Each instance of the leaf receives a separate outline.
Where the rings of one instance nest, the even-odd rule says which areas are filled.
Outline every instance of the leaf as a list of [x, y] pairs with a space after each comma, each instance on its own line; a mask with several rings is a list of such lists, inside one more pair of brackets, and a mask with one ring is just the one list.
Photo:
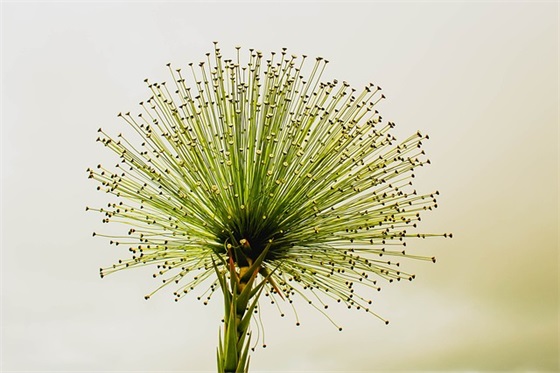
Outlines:
[[225, 339], [224, 343], [225, 347], [224, 355], [225, 359], [224, 367], [226, 371], [231, 372], [235, 371], [237, 367], [237, 360], [238, 356], [237, 343], [238, 336], [236, 318], [237, 317], [235, 309], [236, 309], [236, 300], [233, 296], [230, 305], [230, 311], [227, 315], [225, 322], [226, 322]]
[[236, 372], [240, 373], [244, 373], [248, 372], [249, 364], [249, 348], [250, 344], [251, 334], [249, 334], [247, 338], [241, 351], [241, 353], [236, 371]]

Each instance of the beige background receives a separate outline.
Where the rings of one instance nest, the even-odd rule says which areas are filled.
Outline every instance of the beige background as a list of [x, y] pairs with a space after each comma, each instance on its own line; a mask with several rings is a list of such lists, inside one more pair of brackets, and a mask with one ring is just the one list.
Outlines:
[[85, 169], [112, 158], [95, 140], [98, 126], [117, 133], [122, 125], [115, 116], [118, 111], [136, 110], [137, 102], [149, 96], [142, 79], [167, 80], [166, 63], [182, 66], [199, 61], [218, 39], [225, 55], [233, 56], [233, 47], [256, 48], [266, 53], [287, 46], [291, 53], [325, 57], [331, 61], [325, 77], [346, 80], [358, 88], [371, 81], [382, 86], [387, 97], [381, 108], [384, 118], [396, 121], [399, 138], [419, 129], [432, 137], [425, 147], [433, 163], [416, 175], [418, 190], [440, 189], [439, 208], [423, 219], [424, 232], [454, 232], [453, 240], [435, 239], [408, 243], [420, 253], [438, 256], [437, 264], [408, 262], [406, 267], [418, 275], [413, 283], [387, 285], [376, 297], [376, 311], [391, 320], [389, 327], [364, 313], [335, 308], [330, 314], [346, 329], [340, 333], [307, 304], [296, 305], [303, 326], [296, 327], [293, 316], [280, 318], [273, 308], [264, 307], [267, 349], [258, 348], [252, 357], [252, 371], [377, 371], [406, 370], [476, 371], [517, 370], [557, 371], [558, 363], [558, 10], [557, 2], [479, 2], [215, 3], [67, 3], [2, 3], [2, 368], [4, 372], [115, 372], [214, 371], [218, 327], [222, 308], [218, 297], [206, 308], [192, 296], [176, 304], [169, 289], [144, 302], [143, 295], [156, 286], [149, 269], [123, 272], [100, 281], [97, 269], [127, 254], [90, 235], [102, 226], [97, 215], [84, 212], [84, 205], [101, 205], [106, 200], [87, 179]]

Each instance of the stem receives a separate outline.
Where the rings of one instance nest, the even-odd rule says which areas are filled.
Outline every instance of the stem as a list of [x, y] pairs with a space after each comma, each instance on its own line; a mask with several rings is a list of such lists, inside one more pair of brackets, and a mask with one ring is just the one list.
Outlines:
[[[247, 302], [240, 299], [243, 290], [248, 288], [248, 284], [239, 280], [239, 276], [232, 289], [229, 289], [230, 294], [229, 298], [230, 302], [225, 306], [224, 329], [224, 334], [225, 338], [221, 341], [222, 346], [220, 350], [224, 351], [221, 358], [222, 362], [218, 362], [218, 366], [222, 365], [224, 373], [237, 372], [247, 372], [249, 362], [248, 355], [248, 351], [250, 340], [250, 335], [248, 331], [250, 322], [245, 325], [242, 324], [247, 308]], [[242, 271], [247, 269], [247, 267], [240, 267], [240, 276]]]
[[[258, 303], [259, 296], [264, 288], [265, 283], [270, 279], [268, 275], [255, 285], [255, 281], [270, 245], [269, 245], [254, 262], [248, 258], [245, 258], [248, 265], [241, 266], [238, 273], [232, 254], [229, 256], [229, 263], [220, 258], [229, 271], [220, 270], [214, 261], [214, 266], [224, 298], [224, 332], [219, 334], [219, 342], [217, 354], [218, 373], [243, 373], [248, 372], [249, 362], [249, 349], [251, 336], [249, 330], [251, 318]], [[231, 244], [228, 248], [231, 254]]]

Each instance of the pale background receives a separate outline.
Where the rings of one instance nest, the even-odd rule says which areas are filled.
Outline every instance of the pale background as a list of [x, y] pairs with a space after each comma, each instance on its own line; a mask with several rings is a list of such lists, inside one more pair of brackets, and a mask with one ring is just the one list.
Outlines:
[[441, 190], [439, 208], [423, 219], [423, 231], [454, 232], [454, 238], [410, 242], [420, 253], [437, 256], [438, 264], [409, 262], [405, 267], [417, 274], [417, 281], [387, 285], [375, 298], [377, 311], [392, 322], [387, 326], [368, 314], [339, 308], [330, 313], [346, 329], [339, 333], [326, 319], [303, 303], [296, 305], [303, 325], [296, 328], [293, 316], [282, 318], [272, 309], [264, 309], [267, 347], [252, 354], [252, 371], [379, 371], [402, 370], [478, 371], [515, 370], [556, 371], [558, 367], [558, 4], [554, 2], [480, 2], [212, 3], [133, 3], [5, 2], [2, 7], [2, 372], [115, 372], [214, 371], [216, 342], [222, 307], [219, 297], [206, 307], [191, 296], [176, 304], [169, 289], [146, 301], [142, 297], [157, 285], [149, 270], [130, 270], [99, 280], [97, 269], [129, 254], [90, 235], [103, 226], [98, 215], [85, 212], [85, 205], [102, 205], [106, 199], [87, 178], [86, 168], [114, 158], [95, 140], [98, 126], [116, 134], [123, 125], [115, 116], [120, 111], [137, 111], [137, 103], [149, 96], [142, 79], [168, 79], [165, 63], [186, 67], [188, 62], [199, 62], [218, 39], [224, 55], [232, 57], [235, 45], [269, 52], [288, 47], [290, 53], [323, 56], [331, 61], [325, 77], [346, 80], [358, 89], [371, 81], [382, 86], [387, 97], [380, 109], [384, 117], [397, 123], [396, 133], [400, 138], [419, 129], [432, 137], [425, 147], [433, 164], [417, 173], [417, 189], [424, 191]]

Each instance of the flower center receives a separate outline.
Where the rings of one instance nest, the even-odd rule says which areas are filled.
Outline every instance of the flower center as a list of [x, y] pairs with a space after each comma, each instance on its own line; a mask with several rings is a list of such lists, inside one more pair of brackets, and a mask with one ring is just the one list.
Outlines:
[[[268, 244], [271, 245], [265, 259], [267, 261], [279, 259], [285, 255], [290, 245], [286, 240], [285, 232], [279, 229], [277, 222], [272, 219], [264, 218], [260, 215], [252, 214], [241, 214], [232, 218], [227, 225], [227, 229], [222, 230], [217, 236], [220, 241], [224, 243], [231, 243], [232, 245], [241, 247], [244, 255], [252, 261], [256, 260], [260, 255]], [[241, 265], [244, 263], [237, 263]]]

